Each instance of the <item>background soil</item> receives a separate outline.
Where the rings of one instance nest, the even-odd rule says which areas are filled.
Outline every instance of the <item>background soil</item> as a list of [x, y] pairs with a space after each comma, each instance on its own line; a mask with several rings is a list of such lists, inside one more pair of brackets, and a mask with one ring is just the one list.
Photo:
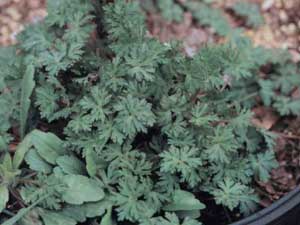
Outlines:
[[[278, 134], [276, 152], [280, 167], [272, 172], [271, 180], [267, 183], [259, 183], [257, 186], [257, 192], [261, 194], [262, 198], [261, 204], [264, 208], [291, 190], [300, 183], [300, 149], [299, 145], [300, 137], [300, 118], [281, 118], [269, 108], [259, 106], [254, 109], [255, 115], [253, 121], [257, 126], [261, 126]], [[245, 28], [245, 34], [251, 38], [255, 45], [260, 45], [270, 48], [279, 48], [288, 49], [292, 55], [295, 62], [300, 62], [300, 0], [243, 0], [259, 4], [262, 14], [265, 19], [265, 24], [257, 29]], [[160, 15], [149, 14], [148, 19], [150, 34], [164, 41], [172, 39], [183, 40], [186, 53], [191, 54], [204, 44], [225, 41], [220, 38], [216, 37], [209, 28], [205, 28], [195, 24], [190, 13], [186, 11], [183, 22], [179, 23], [168, 23], [163, 20]], [[46, 15], [45, 4], [45, 0], [0, 0], [0, 46], [6, 46], [16, 43], [16, 36], [28, 23], [35, 23], [43, 19]], [[222, 9], [232, 25], [236, 27], [243, 26], [243, 22], [233, 16], [228, 9], [237, 0], [219, 0], [214, 6]], [[300, 91], [296, 90], [295, 95], [300, 95]]]
[[[294, 56], [296, 60], [300, 61], [300, 0], [243, 0], [259, 4], [263, 15], [265, 19], [265, 24], [258, 29], [246, 29], [246, 34], [253, 40], [256, 45], [261, 45], [272, 48], [280, 48], [289, 49]], [[16, 42], [16, 34], [22, 30], [29, 23], [34, 23], [42, 19], [47, 15], [45, 10], [46, 0], [0, 0], [0, 45], [4, 46], [12, 44]], [[150, 15], [149, 19], [155, 26], [154, 34], [163, 31], [160, 35], [161, 40], [178, 39], [185, 40], [191, 45], [196, 45], [200, 43], [216, 41], [208, 29], [200, 28], [192, 23], [191, 15], [187, 12], [183, 23], [177, 24], [172, 24], [164, 22], [159, 15]], [[220, 0], [216, 2], [216, 7], [222, 8], [226, 14], [228, 8], [238, 0]], [[238, 26], [242, 25], [239, 21], [227, 14], [229, 19], [233, 26]]]
[[34, 23], [42, 19], [46, 16], [45, 0], [0, 0], [0, 46], [6, 46], [12, 44], [16, 42], [16, 34], [23, 30], [25, 25], [30, 23]]

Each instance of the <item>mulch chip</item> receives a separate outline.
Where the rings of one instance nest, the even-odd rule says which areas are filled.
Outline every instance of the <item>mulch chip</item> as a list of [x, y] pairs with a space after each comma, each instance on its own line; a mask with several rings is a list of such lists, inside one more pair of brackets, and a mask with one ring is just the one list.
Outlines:
[[23, 30], [26, 24], [33, 23], [43, 19], [46, 15], [45, 4], [45, 0], [0, 0], [0, 46], [5, 46], [10, 45], [16, 43], [16, 35]]

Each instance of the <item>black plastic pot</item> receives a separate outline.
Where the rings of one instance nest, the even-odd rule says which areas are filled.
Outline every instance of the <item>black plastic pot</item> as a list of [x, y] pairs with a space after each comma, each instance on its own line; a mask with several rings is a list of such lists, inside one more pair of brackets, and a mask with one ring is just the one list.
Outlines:
[[230, 225], [300, 225], [300, 187], [298, 187], [279, 200], [268, 207], [240, 221], [236, 222]]

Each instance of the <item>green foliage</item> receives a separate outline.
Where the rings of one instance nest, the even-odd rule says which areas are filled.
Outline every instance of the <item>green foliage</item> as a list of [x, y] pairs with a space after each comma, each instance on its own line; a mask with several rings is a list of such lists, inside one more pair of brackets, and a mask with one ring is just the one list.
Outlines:
[[269, 178], [269, 171], [274, 168], [277, 168], [278, 166], [275, 156], [273, 151], [266, 151], [268, 152], [260, 153], [256, 156], [253, 156], [252, 160], [251, 158], [251, 163], [254, 170], [255, 175], [260, 179], [258, 180], [264, 181], [266, 182]]
[[49, 211], [45, 210], [41, 215], [41, 217], [45, 225], [76, 225], [77, 222], [73, 219], [63, 215], [59, 213]]
[[215, 163], [226, 163], [224, 164], [230, 163], [230, 159], [239, 146], [237, 142], [235, 142], [233, 131], [229, 128], [223, 128], [219, 126], [215, 128], [215, 130], [213, 136], [208, 136], [208, 138], [209, 144], [207, 149], [206, 150], [207, 156], [209, 161]]
[[161, 10], [162, 14], [162, 15], [166, 21], [174, 21], [178, 22], [182, 21], [183, 17], [183, 9], [173, 0], [159, 0], [158, 3], [158, 8]]
[[9, 200], [9, 188], [14, 187], [17, 180], [22, 170], [18, 167], [20, 167], [26, 153], [29, 149], [31, 146], [30, 139], [30, 135], [27, 135], [21, 143], [19, 144], [13, 158], [8, 152], [4, 153], [5, 154], [0, 157], [2, 157], [0, 161], [0, 212], [2, 212], [6, 207], [6, 205]]
[[264, 20], [260, 12], [259, 6], [255, 4], [247, 2], [238, 2], [234, 4], [232, 8], [236, 14], [240, 15], [241, 16], [246, 17], [247, 23], [245, 23], [249, 26], [257, 27], [263, 24], [264, 22]]
[[[221, 36], [226, 36], [231, 34], [234, 30], [231, 26], [229, 22], [226, 18], [224, 12], [220, 9], [216, 8], [213, 4], [215, 0], [188, 0], [184, 1], [168, 0], [157, 0], [159, 1], [151, 0], [146, 1], [144, 0], [139, 0], [142, 8], [146, 11], [152, 13], [160, 13], [164, 19], [168, 22], [173, 22], [182, 23], [184, 18], [184, 12], [188, 11], [192, 13], [193, 19], [198, 23], [203, 26], [212, 28], [214, 32]], [[251, 19], [255, 18], [257, 23], [258, 18], [252, 15]]]
[[200, 2], [194, 1], [186, 1], [188, 2], [184, 5], [192, 12], [193, 17], [202, 25], [212, 27], [216, 33], [222, 36], [225, 36], [231, 33], [233, 30], [220, 9], [214, 8], [208, 4]]
[[[299, 115], [300, 101], [298, 97], [292, 97], [293, 93], [299, 88], [300, 76], [300, 70], [298, 65], [292, 62], [290, 55], [286, 52], [282, 52], [281, 50], [269, 50], [261, 48], [256, 48], [252, 47], [251, 42], [245, 37], [232, 38], [233, 44], [239, 48], [243, 48], [244, 56], [252, 67], [248, 68], [252, 75], [249, 77], [244, 77], [239, 80], [231, 80], [231, 87], [235, 90], [228, 94], [228, 98], [233, 101], [236, 98], [242, 99], [242, 103], [250, 106], [255, 103], [254, 98], [259, 97], [262, 101], [264, 105], [272, 107], [282, 116], [293, 115]], [[252, 76], [261, 68], [259, 67], [265, 65], [268, 64], [272, 66], [272, 70], [264, 73], [265, 79], [258, 76]]]
[[[52, 174], [48, 176], [39, 173], [35, 180], [35, 183], [26, 185], [22, 188], [20, 192], [23, 200], [27, 203], [36, 204], [36, 203], [40, 206], [46, 209], [60, 210], [61, 206], [61, 202], [62, 202], [61, 198], [66, 189], [66, 185], [63, 182], [62, 177], [58, 177], [57, 175]], [[43, 199], [42, 201], [40, 200]]]
[[[128, 177], [127, 179], [120, 180], [118, 187], [118, 192], [114, 194], [114, 198], [113, 199], [118, 207], [117, 207], [116, 211], [118, 212], [118, 219], [121, 221], [125, 220], [134, 221], [142, 221], [148, 219], [146, 218], [151, 218], [154, 214], [160, 207], [160, 203], [161, 199], [159, 198], [159, 194], [154, 192], [154, 194], [151, 185], [150, 180], [142, 180], [142, 182], [138, 182], [136, 178], [132, 177]], [[156, 199], [158, 202], [152, 202]], [[153, 197], [151, 195], [153, 192]], [[153, 205], [152, 203], [157, 203]]]
[[195, 220], [188, 217], [183, 220], [182, 223], [181, 223], [179, 218], [177, 217], [175, 213], [167, 213], [166, 212], [165, 217], [161, 217], [155, 218], [152, 220], [150, 224], [157, 225], [201, 225], [201, 223]]
[[70, 204], [80, 205], [84, 203], [85, 202], [96, 202], [104, 198], [104, 193], [101, 187], [97, 181], [88, 178], [84, 176], [78, 175], [67, 175], [63, 177], [64, 181], [65, 182], [67, 187], [63, 195], [62, 194], [62, 199], [66, 202]]
[[0, 212], [4, 211], [2, 210], [6, 208], [6, 205], [9, 199], [9, 192], [7, 187], [3, 185], [1, 185], [0, 188]]
[[197, 210], [201, 210], [205, 208], [205, 205], [203, 204], [197, 199], [195, 197], [192, 193], [180, 190], [175, 190], [172, 197], [172, 201], [164, 207], [164, 210], [169, 211], [186, 211]]
[[112, 208], [110, 207], [107, 211], [106, 213], [101, 220], [101, 221], [100, 225], [113, 225], [113, 222], [111, 216], [112, 218]]
[[39, 155], [46, 161], [51, 164], [56, 164], [56, 161], [58, 157], [66, 153], [62, 145], [63, 143], [58, 137], [51, 133], [45, 133], [38, 130], [34, 130], [31, 134], [31, 141]]
[[174, 174], [179, 173], [181, 174], [181, 180], [184, 181], [188, 182], [191, 186], [195, 186], [199, 181], [199, 177], [197, 173], [197, 169], [202, 165], [202, 159], [199, 153], [199, 149], [195, 148], [186, 146], [182, 148], [176, 148], [175, 146], [171, 146], [169, 150], [162, 153], [161, 154], [162, 159], [161, 166], [161, 172], [165, 172]]
[[52, 167], [49, 163], [45, 162], [42, 158], [37, 152], [35, 149], [30, 149], [26, 155], [25, 160], [28, 165], [29, 165], [30, 169], [47, 174], [48, 174], [52, 171]]
[[221, 204], [225, 205], [230, 209], [232, 210], [238, 206], [239, 206], [242, 212], [246, 214], [254, 210], [253, 206], [255, 206], [254, 202], [258, 202], [258, 198], [254, 195], [253, 196], [254, 191], [248, 187], [239, 183], [234, 182], [228, 178], [224, 178], [226, 179], [218, 184], [219, 188], [212, 193], [214, 196], [217, 204]]
[[24, 73], [24, 59], [20, 55], [16, 56], [17, 48], [13, 47], [0, 48], [0, 68], [1, 66], [0, 75], [0, 131], [0, 151], [5, 151], [7, 148], [7, 146], [12, 139], [11, 135], [7, 132], [11, 129], [13, 125], [20, 122], [20, 106], [19, 108], [20, 100], [19, 95], [20, 97], [21, 89], [20, 81]]
[[[140, 0], [142, 8], [146, 11], [151, 13], [155, 13], [159, 12], [166, 21], [171, 22], [183, 22], [183, 15], [186, 10], [192, 13], [193, 19], [203, 26], [207, 27], [212, 28], [215, 33], [221, 36], [230, 36], [234, 33], [240, 33], [241, 28], [236, 29], [231, 26], [225, 14], [224, 10], [217, 7], [216, 8], [214, 3], [218, 0], [189, 0], [185, 1], [163, 0], [156, 1], [152, 0], [147, 1], [143, 0]], [[257, 4], [241, 1], [239, 2], [236, 2], [230, 7], [236, 15], [241, 17], [245, 19], [245, 25], [256, 28], [260, 26], [264, 23], [264, 19]]]
[[[14, 218], [4, 217], [4, 225], [27, 221], [45, 225], [60, 224], [74, 225], [86, 222], [104, 225], [120, 224], [165, 225], [199, 225], [200, 212], [206, 207], [199, 199], [199, 194], [206, 192], [214, 197], [216, 202], [232, 210], [239, 208], [242, 213], [246, 214], [253, 210], [258, 199], [251, 185], [254, 180], [266, 181], [271, 170], [277, 165], [273, 151], [275, 134], [254, 127], [251, 123], [251, 108], [256, 102], [254, 97], [259, 97], [266, 105], [275, 107], [283, 115], [298, 114], [299, 104], [291, 96], [299, 84], [299, 68], [287, 58], [259, 48], [253, 48], [249, 40], [233, 34], [228, 44], [204, 47], [192, 59], [182, 55], [179, 46], [148, 38], [143, 14], [137, 1], [116, 0], [112, 3], [72, 0], [60, 1], [48, 1], [48, 17], [42, 23], [29, 26], [20, 36], [20, 44], [12, 48], [1, 50], [0, 57], [8, 56], [9, 62], [4, 64], [0, 59], [0, 122], [0, 145], [1, 151], [0, 172], [0, 209], [4, 209], [8, 198], [8, 189], [19, 193], [27, 207], [19, 210]], [[213, 26], [219, 34], [227, 34], [224, 22], [217, 11], [205, 11], [207, 6], [200, 2], [202, 9], [199, 13], [199, 18], [211, 18], [203, 24]], [[8, 148], [13, 132], [22, 125], [22, 132], [28, 133], [21, 141], [15, 153], [9, 153]], [[275, 68], [264, 77], [258, 75], [261, 67], [269, 63]], [[187, 6], [197, 13], [192, 4]], [[289, 79], [281, 78], [288, 73]]]
[[58, 166], [62, 169], [63, 172], [67, 174], [72, 174], [85, 175], [85, 165], [76, 157], [71, 155], [71, 156], [64, 155], [57, 158], [56, 162]]
[[129, 94], [126, 98], [122, 98], [118, 103], [114, 105], [114, 110], [118, 113], [115, 119], [116, 125], [120, 131], [121, 131], [127, 136], [131, 138], [135, 136], [139, 132], [146, 132], [146, 128], [152, 126], [155, 122], [155, 116], [151, 110], [151, 104], [142, 99], [135, 98], [130, 95]]
[[28, 111], [30, 107], [30, 102], [31, 104], [30, 97], [31, 95], [35, 85], [34, 78], [34, 69], [33, 65], [29, 65], [26, 69], [25, 73], [23, 77], [22, 84], [20, 108], [21, 108], [20, 117], [20, 126], [21, 132], [20, 130], [21, 137], [24, 137], [26, 126], [27, 119], [28, 115]]
[[211, 115], [209, 115], [210, 111], [207, 104], [202, 105], [198, 103], [198, 104], [193, 107], [192, 112], [192, 116], [190, 121], [193, 125], [201, 127], [206, 127], [210, 125], [213, 122], [218, 120], [217, 116], [213, 114]]

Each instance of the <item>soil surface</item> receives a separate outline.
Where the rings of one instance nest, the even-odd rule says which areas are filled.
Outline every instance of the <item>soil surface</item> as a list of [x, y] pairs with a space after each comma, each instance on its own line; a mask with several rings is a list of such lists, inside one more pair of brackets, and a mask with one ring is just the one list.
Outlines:
[[19, 32], [23, 30], [26, 24], [33, 23], [43, 19], [46, 15], [45, 0], [0, 0], [0, 45], [5, 46], [16, 43], [16, 36]]

